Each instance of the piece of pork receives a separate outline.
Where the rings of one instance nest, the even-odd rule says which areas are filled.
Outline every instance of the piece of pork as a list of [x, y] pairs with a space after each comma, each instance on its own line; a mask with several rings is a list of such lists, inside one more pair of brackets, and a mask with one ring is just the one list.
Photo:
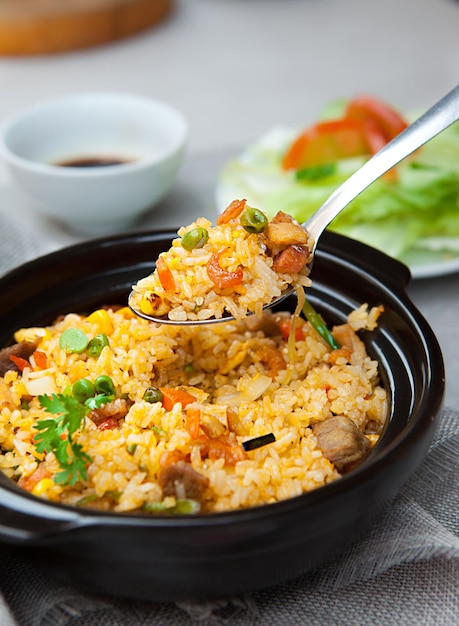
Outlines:
[[281, 334], [279, 326], [279, 316], [268, 310], [262, 313], [261, 317], [253, 315], [244, 318], [244, 322], [247, 328], [252, 332], [262, 331], [265, 336], [270, 337], [277, 336]]
[[0, 350], [0, 375], [4, 376], [8, 370], [20, 371], [14, 362], [9, 357], [13, 356], [28, 360], [36, 349], [37, 345], [36, 343], [27, 341], [22, 341], [10, 346], [6, 347]]
[[130, 406], [129, 402], [123, 398], [117, 398], [108, 402], [100, 408], [94, 409], [89, 412], [88, 416], [97, 427], [108, 419], [111, 418], [116, 421], [120, 420], [126, 416], [129, 410]]
[[327, 459], [332, 462], [340, 473], [346, 473], [351, 470], [363, 460], [367, 455], [370, 449], [370, 442], [351, 419], [344, 416], [334, 416], [312, 425], [312, 430], [318, 441], [318, 445]]
[[198, 472], [188, 463], [184, 461], [179, 461], [167, 466], [160, 471], [158, 479], [159, 484], [162, 490], [163, 497], [173, 496], [179, 499], [191, 499], [200, 501], [209, 484], [208, 478]]

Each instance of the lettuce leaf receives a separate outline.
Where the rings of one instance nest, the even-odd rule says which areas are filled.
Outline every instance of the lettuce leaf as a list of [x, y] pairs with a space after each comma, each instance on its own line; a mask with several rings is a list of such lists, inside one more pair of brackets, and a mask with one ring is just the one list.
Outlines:
[[[433, 252], [442, 259], [459, 256], [459, 122], [447, 129], [397, 166], [398, 176], [396, 182], [381, 178], [359, 195], [330, 225], [331, 229], [369, 244], [409, 264], [415, 250], [417, 259], [421, 258], [424, 249], [427, 257]], [[312, 215], [338, 186], [363, 164], [363, 158], [348, 159], [337, 162], [333, 173], [311, 180], [299, 180], [294, 173], [282, 171], [280, 164], [283, 153], [301, 129], [278, 127], [271, 130], [258, 141], [248, 146], [244, 153], [226, 163], [219, 175], [216, 194], [217, 210], [222, 211], [234, 198], [246, 198], [248, 203], [261, 209], [271, 218], [280, 210], [289, 213], [302, 222]], [[338, 101], [328, 108], [321, 118], [339, 115], [345, 101]]]

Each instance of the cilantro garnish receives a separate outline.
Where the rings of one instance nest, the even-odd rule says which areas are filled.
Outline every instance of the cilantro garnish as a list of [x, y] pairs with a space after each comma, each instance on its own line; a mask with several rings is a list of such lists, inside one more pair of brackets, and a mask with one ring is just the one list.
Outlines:
[[41, 405], [47, 412], [56, 414], [56, 417], [39, 420], [36, 424], [36, 428], [39, 432], [35, 435], [34, 440], [38, 452], [53, 452], [62, 470], [53, 478], [57, 484], [69, 484], [73, 486], [79, 479], [86, 480], [86, 466], [92, 460], [83, 450], [81, 445], [75, 442], [72, 437], [77, 430], [84, 425], [84, 419], [90, 408], [76, 400], [74, 397], [62, 394], [52, 394], [52, 396], [40, 395], [39, 400]]

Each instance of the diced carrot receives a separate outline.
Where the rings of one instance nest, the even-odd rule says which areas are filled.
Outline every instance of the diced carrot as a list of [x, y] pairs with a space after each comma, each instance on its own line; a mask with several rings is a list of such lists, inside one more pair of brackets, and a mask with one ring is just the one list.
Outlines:
[[160, 390], [163, 394], [162, 405], [166, 411], [171, 411], [175, 404], [180, 403], [184, 409], [189, 403], [196, 402], [196, 398], [186, 391], [182, 389], [166, 388], [161, 387]]
[[[285, 341], [288, 341], [291, 332], [292, 320], [287, 318], [288, 319], [281, 319], [278, 324], [280, 332]], [[305, 335], [302, 326], [297, 325], [295, 329], [295, 340], [300, 341], [305, 339]]]
[[46, 369], [47, 367], [47, 356], [44, 352], [37, 350], [36, 349], [32, 355], [35, 365], [38, 369]]
[[50, 473], [41, 463], [30, 476], [25, 477], [21, 477], [18, 481], [18, 485], [22, 488], [30, 492], [38, 482], [45, 478], [50, 477]]
[[188, 407], [186, 410], [185, 427], [191, 438], [195, 439], [199, 437], [200, 426], [201, 412], [199, 408], [195, 407]]
[[176, 292], [176, 286], [174, 278], [163, 257], [159, 256], [156, 263], [156, 268], [160, 282], [165, 291]]
[[30, 363], [25, 359], [14, 355], [10, 355], [9, 358], [17, 367], [21, 372], [27, 367], [30, 367]]

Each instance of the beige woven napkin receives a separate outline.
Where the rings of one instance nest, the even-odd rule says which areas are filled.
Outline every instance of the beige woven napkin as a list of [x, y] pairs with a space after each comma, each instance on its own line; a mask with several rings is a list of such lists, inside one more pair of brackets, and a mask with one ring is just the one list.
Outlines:
[[45, 252], [45, 247], [41, 244], [40, 240], [26, 222], [12, 213], [0, 212], [0, 276], [17, 266], [40, 255]]
[[4, 604], [0, 603], [0, 626], [218, 626], [222, 625], [259, 626], [282, 626], [310, 624], [317, 626], [354, 626], [364, 624], [388, 626], [456, 626], [459, 614], [459, 543], [458, 530], [459, 492], [459, 412], [447, 409], [442, 413], [434, 440], [424, 462], [404, 487], [396, 500], [370, 532], [338, 558], [317, 570], [280, 586], [242, 596], [223, 599], [219, 602], [153, 603], [88, 595], [76, 589], [59, 584], [15, 554], [14, 548], [0, 545], [0, 584]]

